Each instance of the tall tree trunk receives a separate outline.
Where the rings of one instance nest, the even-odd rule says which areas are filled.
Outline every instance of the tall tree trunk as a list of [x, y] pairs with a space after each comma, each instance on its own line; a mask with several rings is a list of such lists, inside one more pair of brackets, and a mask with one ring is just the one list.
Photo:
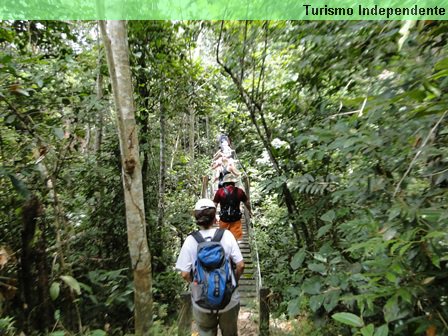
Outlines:
[[[104, 113], [103, 108], [100, 104], [101, 107], [97, 110], [97, 119], [94, 146], [94, 153], [99, 153], [101, 148], [103, 128], [104, 118]], [[97, 67], [96, 90], [96, 97], [99, 103], [102, 101], [103, 95], [103, 76], [101, 71], [102, 61], [102, 53], [101, 46], [98, 40], [98, 52]]]
[[195, 111], [193, 105], [192, 107], [192, 102], [190, 102], [189, 107], [189, 145], [190, 163], [192, 164], [194, 161], [195, 138]]
[[35, 308], [36, 304], [33, 291], [35, 282], [33, 272], [32, 273], [34, 261], [33, 262], [34, 251], [32, 242], [33, 242], [35, 236], [37, 221], [41, 207], [37, 197], [33, 196], [22, 206], [22, 230], [21, 235], [22, 241], [20, 261], [20, 283], [23, 306], [25, 314], [27, 320], [30, 320], [29, 317], [30, 312]]
[[210, 138], [210, 130], [209, 115], [205, 116], [205, 120], [206, 138], [208, 146], [207, 149], [207, 154], [210, 156], [214, 155], [213, 154], [213, 150], [212, 143], [213, 143]]
[[106, 52], [114, 99], [117, 112], [117, 119], [122, 165], [122, 176], [124, 192], [128, 239], [128, 244], [134, 277], [135, 335], [148, 335], [152, 322], [152, 293], [151, 260], [146, 233], [145, 213], [144, 209], [142, 175], [139, 154], [138, 131], [135, 119], [135, 111], [128, 51], [127, 31], [125, 21], [101, 21], [100, 25]]
[[180, 131], [178, 131], [176, 138], [176, 139], [173, 151], [172, 151], [171, 155], [170, 170], [172, 170], [173, 169], [174, 161], [178, 147], [180, 138]]
[[[165, 103], [163, 98], [160, 103], [160, 134], [159, 138], [160, 142], [159, 159], [159, 188], [158, 211], [158, 215], [156, 231], [156, 236], [154, 241], [157, 242], [157, 255], [161, 256], [163, 252], [163, 231], [165, 210], [165, 191], [166, 169], [165, 146], [166, 122], [166, 118]], [[159, 260], [156, 264], [155, 272], [160, 272], [164, 271], [164, 265]]]
[[50, 287], [50, 267], [48, 263], [46, 234], [47, 230], [45, 221], [40, 221], [39, 225], [40, 233], [40, 237], [36, 244], [36, 262], [38, 273], [38, 299], [41, 304], [39, 323], [39, 330], [47, 332], [54, 323], [53, 315], [54, 315], [49, 289]]

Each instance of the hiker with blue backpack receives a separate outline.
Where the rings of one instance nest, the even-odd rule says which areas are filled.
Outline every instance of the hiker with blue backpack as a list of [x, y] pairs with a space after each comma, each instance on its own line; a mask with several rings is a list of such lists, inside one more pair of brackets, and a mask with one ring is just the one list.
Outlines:
[[237, 287], [238, 281], [244, 270], [244, 263], [242, 255], [234, 236], [227, 230], [212, 228], [216, 220], [216, 207], [213, 201], [209, 199], [200, 199], [196, 204], [194, 210], [194, 216], [200, 229], [194, 232], [187, 237], [182, 247], [176, 263], [176, 268], [181, 272], [181, 276], [190, 284], [193, 313], [199, 332], [199, 336], [216, 336], [218, 325], [223, 336], [238, 336], [237, 324], [240, 305], [240, 299]]

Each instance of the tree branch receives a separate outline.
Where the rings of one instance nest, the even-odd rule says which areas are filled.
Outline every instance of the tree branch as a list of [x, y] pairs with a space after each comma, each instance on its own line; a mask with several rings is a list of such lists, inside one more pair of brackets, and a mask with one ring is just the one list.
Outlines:
[[445, 117], [448, 112], [446, 110], [443, 114], [429, 132], [420, 147], [410, 164], [408, 168], [405, 173], [400, 180], [397, 185], [394, 192], [393, 197], [395, 197], [398, 192], [399, 192], [401, 184], [409, 173], [415, 164], [418, 158], [423, 151], [424, 146], [425, 147], [431, 136]]

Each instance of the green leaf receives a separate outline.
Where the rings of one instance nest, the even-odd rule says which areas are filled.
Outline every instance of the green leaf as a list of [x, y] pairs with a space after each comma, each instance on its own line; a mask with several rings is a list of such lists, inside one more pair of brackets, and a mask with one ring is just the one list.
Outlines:
[[65, 331], [55, 331], [53, 333], [52, 331], [49, 335], [48, 333], [48, 336], [65, 336]]
[[59, 295], [60, 291], [60, 283], [58, 282], [54, 282], [51, 284], [50, 291], [50, 296], [53, 301], [56, 300]]
[[325, 235], [331, 228], [332, 226], [332, 224], [328, 224], [326, 225], [321, 227], [318, 231], [318, 233], [316, 237], [318, 239]]
[[387, 272], [385, 276], [387, 280], [388, 280], [393, 283], [395, 283], [397, 279], [397, 277], [394, 273], [390, 272]]
[[[12, 58], [12, 56], [7, 54], [0, 56], [0, 64], [6, 64], [11, 62]], [[4, 35], [3, 34], [1, 34], [5, 32], [3, 31], [1, 32], [0, 33], [0, 37], [2, 37], [2, 39]], [[10, 40], [9, 42], [11, 42]]]
[[374, 336], [388, 336], [389, 332], [388, 326], [386, 323], [375, 330]]
[[434, 266], [435, 266], [440, 269], [440, 257], [438, 255], [434, 254], [433, 256], [432, 254], [431, 260]]
[[334, 309], [337, 305], [339, 301], [341, 291], [339, 290], [331, 290], [331, 291], [324, 293], [325, 297], [324, 303], [324, 307], [327, 312], [329, 312]]
[[9, 177], [15, 189], [18, 193], [18, 194], [24, 198], [28, 198], [30, 195], [30, 193], [28, 189], [24, 183], [19, 179], [13, 175], [9, 173]]
[[92, 331], [87, 335], [90, 336], [104, 336], [108, 334], [104, 331], [105, 330], [97, 329]]
[[383, 239], [386, 241], [388, 241], [394, 238], [397, 233], [397, 230], [394, 228], [390, 228], [385, 231], [383, 235]]
[[63, 139], [65, 134], [63, 130], [64, 129], [58, 128], [53, 128], [53, 131], [57, 138], [59, 139]]
[[436, 63], [434, 67], [436, 71], [437, 70], [441, 70], [446, 69], [448, 68], [448, 58], [445, 58]]
[[30, 96], [28, 91], [24, 89], [18, 88], [17, 88], [13, 90], [15, 91], [13, 92], [16, 92], [22, 95], [30, 97], [28, 96]]
[[369, 324], [361, 329], [360, 331], [363, 336], [373, 336], [374, 334], [374, 326], [373, 324]]
[[55, 309], [54, 315], [54, 319], [57, 321], [61, 320], [60, 319], [60, 311], [58, 308], [56, 311]]
[[435, 277], [433, 276], [434, 277], [429, 277], [425, 278], [422, 282], [423, 285], [427, 285], [434, 281]]
[[437, 79], [448, 76], [448, 69], [447, 69], [440, 71], [431, 76], [430, 78], [434, 80]]
[[319, 279], [316, 275], [315, 277], [309, 278], [304, 281], [302, 285], [302, 289], [305, 293], [310, 294], [320, 294], [320, 292], [321, 284]]
[[79, 282], [80, 286], [81, 289], [86, 292], [90, 294], [94, 293], [93, 292], [92, 288], [89, 286], [81, 282]]
[[299, 314], [300, 310], [300, 301], [301, 301], [300, 297], [290, 301], [288, 304], [288, 312], [289, 316], [295, 316]]
[[330, 210], [328, 211], [320, 217], [321, 220], [332, 223], [336, 217], [334, 210]]
[[402, 298], [405, 302], [411, 303], [412, 301], [412, 296], [410, 292], [406, 289], [404, 288], [400, 288], [397, 293], [398, 296]]
[[384, 320], [385, 318], [386, 322], [390, 322], [398, 320], [402, 318], [403, 318], [409, 314], [409, 311], [405, 309], [405, 307], [399, 305], [398, 299], [398, 295], [394, 295], [388, 300], [383, 308]]
[[5, 121], [6, 124], [10, 124], [14, 122], [16, 118], [16, 115], [12, 114], [8, 116]]
[[415, 90], [408, 92], [407, 95], [414, 99], [418, 101], [423, 101], [426, 97], [426, 95], [424, 91], [420, 90]]
[[426, 239], [437, 238], [446, 238], [444, 237], [448, 234], [446, 232], [438, 231], [432, 231], [432, 232], [426, 235], [425, 237]]
[[326, 268], [324, 264], [310, 263], [312, 264], [308, 264], [308, 269], [314, 272], [319, 272], [317, 273], [325, 274], [326, 272]]
[[406, 244], [401, 248], [400, 249], [399, 255], [402, 257], [405, 254], [408, 249], [412, 247], [413, 243], [411, 242]]
[[81, 289], [79, 284], [77, 280], [71, 276], [67, 275], [59, 277], [73, 290], [79, 295], [81, 294]]
[[312, 296], [311, 296], [309, 304], [312, 311], [315, 312], [321, 307], [323, 303], [325, 298], [324, 295], [314, 295]]
[[305, 248], [303, 248], [297, 252], [290, 263], [292, 269], [295, 270], [296, 270], [301, 267], [306, 255]]
[[337, 313], [332, 315], [332, 318], [337, 321], [341, 323], [356, 327], [363, 327], [364, 323], [362, 319], [356, 315], [355, 315], [351, 313], [344, 312], [342, 313]]

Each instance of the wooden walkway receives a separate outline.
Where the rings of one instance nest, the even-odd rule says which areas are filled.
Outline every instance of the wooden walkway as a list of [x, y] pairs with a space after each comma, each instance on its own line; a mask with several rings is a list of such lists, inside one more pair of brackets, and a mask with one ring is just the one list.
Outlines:
[[[256, 260], [255, 254], [251, 247], [250, 233], [250, 229], [247, 224], [246, 216], [243, 215], [241, 221], [242, 221], [243, 237], [238, 243], [244, 260], [245, 266], [244, 272], [239, 281], [239, 285], [238, 289], [240, 294], [241, 306], [255, 307], [256, 303], [257, 296], [258, 290], [257, 286], [258, 276], [258, 264]], [[242, 213], [245, 214], [245, 210], [241, 204], [242, 208], [241, 209]], [[219, 205], [218, 207], [218, 214], [219, 212]]]
[[240, 249], [242, 253], [245, 264], [245, 270], [239, 281], [239, 289], [241, 301], [241, 306], [255, 306], [257, 297], [258, 266], [257, 262], [254, 257], [254, 254], [251, 247], [249, 233], [249, 229], [244, 215], [242, 218], [243, 233], [243, 237], [239, 244]]

